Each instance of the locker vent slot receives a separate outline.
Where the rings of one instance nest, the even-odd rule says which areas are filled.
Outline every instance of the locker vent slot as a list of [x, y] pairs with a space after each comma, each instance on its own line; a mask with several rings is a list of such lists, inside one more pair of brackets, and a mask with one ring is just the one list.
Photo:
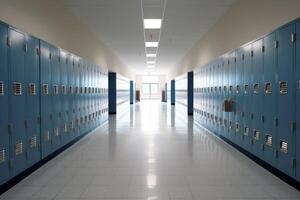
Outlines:
[[233, 91], [233, 86], [230, 86], [229, 89], [232, 94]]
[[260, 136], [260, 132], [258, 130], [254, 130], [254, 138], [255, 140], [259, 140]]
[[58, 85], [53, 85], [53, 95], [58, 95]]
[[68, 130], [67, 122], [66, 124], [65, 122], [64, 126], [63, 130], [64, 128], [64, 132], [67, 132]]
[[217, 92], [217, 87], [215, 87], [215, 92]]
[[222, 87], [219, 87], [219, 92], [223, 91], [222, 90]]
[[222, 126], [223, 119], [222, 121], [222, 118], [219, 118], [219, 122]]
[[14, 84], [13, 82], [14, 88], [14, 94], [15, 96], [19, 96], [22, 95], [22, 84], [20, 83], [15, 82]]
[[270, 135], [266, 135], [265, 142], [266, 145], [271, 146], [272, 146], [272, 136]]
[[74, 122], [72, 120], [70, 123], [70, 129], [74, 129]]
[[248, 94], [249, 90], [249, 85], [245, 84], [244, 87], [244, 93], [247, 94]]
[[6, 158], [6, 154], [5, 149], [1, 149], [0, 152], [0, 164], [5, 162]]
[[4, 96], [4, 82], [2, 81], [0, 81], [0, 96]]
[[82, 116], [80, 119], [80, 123], [83, 124], [84, 122], [84, 118]]
[[36, 85], [34, 83], [30, 83], [29, 86], [29, 95], [33, 96], [36, 95]]
[[280, 83], [280, 93], [283, 94], [287, 94], [288, 90], [288, 86], [287, 82], [283, 81], [281, 82]]
[[225, 85], [223, 89], [224, 89], [224, 92], [227, 92], [227, 87]]
[[78, 94], [79, 94], [79, 88], [77, 87], [75, 87], [75, 93]]
[[224, 120], [224, 127], [227, 127], [227, 120]]
[[218, 118], [219, 117], [215, 116], [215, 122], [218, 123]]
[[236, 93], [238, 94], [240, 91], [240, 86], [238, 84], [236, 87]]
[[254, 92], [253, 90], [254, 94], [258, 94], [259, 92], [259, 84], [257, 83], [255, 84], [254, 84], [253, 88]]
[[85, 116], [85, 124], [88, 120], [88, 116]]
[[87, 94], [88, 92], [88, 90], [86, 86], [84, 89], [84, 93]]
[[37, 145], [37, 137], [36, 136], [32, 136], [29, 140], [29, 147], [31, 148], [35, 148]]
[[80, 87], [80, 93], [83, 94], [83, 87]]
[[43, 93], [44, 95], [48, 95], [49, 94], [48, 85], [49, 84], [43, 84], [42, 88], [43, 86]]
[[62, 84], [61, 89], [62, 94], [64, 94], [65, 96], [66, 92], [66, 88], [64, 84], [63, 86]]
[[211, 87], [211, 92], [213, 92], [213, 87]]
[[54, 128], [54, 136], [57, 137], [59, 136], [59, 128]]
[[268, 83], [265, 83], [265, 93], [267, 94], [271, 94], [272, 92], [272, 86], [270, 82], [266, 82]]
[[23, 152], [23, 145], [22, 141], [18, 141], [15, 145], [15, 154], [16, 156], [22, 154]]
[[92, 93], [95, 93], [95, 88], [92, 88]]
[[73, 94], [73, 87], [71, 86], [69, 86], [69, 94]]
[[240, 127], [238, 123], [237, 122], [235, 129], [236, 132], [239, 132], [240, 131]]
[[247, 127], [245, 127], [244, 134], [246, 136], [250, 135], [249, 134], [249, 128]]
[[286, 141], [280, 140], [280, 151], [287, 154], [288, 152], [288, 143]]
[[89, 95], [91, 92], [91, 88], [89, 86], [88, 91]]
[[233, 129], [233, 125], [231, 121], [229, 123], [229, 128], [232, 129]]
[[46, 131], [44, 134], [44, 140], [45, 142], [49, 142], [50, 140], [50, 135], [49, 131]]

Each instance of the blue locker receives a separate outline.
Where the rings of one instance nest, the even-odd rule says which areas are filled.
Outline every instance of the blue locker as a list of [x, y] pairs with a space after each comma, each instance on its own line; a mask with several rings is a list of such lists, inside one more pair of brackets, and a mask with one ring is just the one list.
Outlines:
[[236, 136], [237, 134], [236, 142], [240, 147], [242, 142], [242, 137], [243, 133], [244, 133], [242, 129], [243, 119], [243, 94], [244, 96], [243, 89], [242, 89], [244, 84], [243, 77], [244, 64], [243, 55], [243, 49], [238, 49], [236, 52], [236, 80], [235, 90], [236, 96], [235, 107], [236, 117], [235, 122], [236, 120], [235, 128]]
[[74, 106], [74, 114], [75, 124], [75, 128], [74, 133], [75, 131], [75, 137], [79, 136], [79, 123], [80, 119], [79, 114], [79, 106], [78, 95], [79, 77], [79, 58], [74, 56], [74, 83], [73, 88]]
[[252, 123], [251, 125], [252, 119], [252, 112], [249, 108], [249, 105], [252, 105], [252, 92], [251, 88], [252, 82], [252, 57], [253, 53], [252, 48], [252, 44], [248, 44], [248, 45], [244, 47], [243, 57], [244, 61], [243, 80], [244, 84], [243, 85], [243, 111], [242, 115], [243, 119], [243, 128], [242, 145], [247, 151], [251, 151], [251, 138]]
[[26, 43], [25, 64], [25, 76], [26, 78], [24, 82], [26, 89], [24, 93], [25, 97], [25, 110], [26, 140], [27, 166], [31, 166], [37, 162], [41, 159], [40, 144], [40, 75], [39, 51], [40, 53], [39, 39], [30, 36], [26, 36]]
[[[296, 59], [296, 82], [297, 86], [296, 91], [296, 113], [297, 127], [300, 123], [300, 55], [300, 40], [298, 39], [297, 38], [296, 45], [295, 55]], [[298, 163], [300, 160], [300, 141], [299, 128], [297, 128], [296, 139], [296, 159]], [[296, 177], [299, 182], [300, 180], [300, 165], [298, 164], [297, 163], [296, 170]], [[299, 35], [300, 35], [300, 22], [297, 22], [296, 27], [296, 34]]]
[[59, 94], [60, 78], [60, 50], [55, 47], [51, 45], [49, 45], [49, 49], [51, 56], [50, 60], [51, 76], [51, 92], [50, 97], [51, 95], [52, 109], [51, 113], [52, 123], [52, 127], [50, 131], [52, 136], [51, 135], [52, 140], [51, 140], [53, 151], [58, 150], [61, 146], [61, 129], [60, 125], [61, 117], [61, 99]]
[[289, 175], [294, 176], [295, 174], [295, 132], [296, 125], [295, 120], [295, 69], [294, 62], [295, 44], [293, 40], [295, 32], [295, 24], [289, 24], [277, 30], [277, 36], [278, 46], [277, 51], [278, 73], [279, 88], [278, 95], [278, 136], [277, 140], [278, 154], [278, 166], [281, 170]]
[[[226, 57], [229, 55], [225, 55], [227, 56], [223, 57], [223, 61], [222, 66], [223, 64], [223, 100], [228, 99], [229, 97], [229, 65], [230, 63], [228, 58]], [[227, 138], [229, 138], [229, 113], [227, 112], [223, 112], [223, 119], [224, 125], [223, 136]]]
[[73, 98], [73, 94], [74, 76], [74, 66], [73, 57], [71, 54], [67, 54], [67, 64], [68, 82], [67, 86], [68, 86], [67, 92], [68, 106], [68, 132], [69, 134], [67, 140], [69, 142], [73, 139], [75, 135], [74, 132], [75, 127], [74, 120], [74, 114], [73, 105], [74, 103]]
[[[235, 78], [236, 70], [236, 53], [234, 50], [229, 56], [229, 89], [228, 87], [229, 94], [229, 98], [234, 102], [236, 102], [235, 86], [236, 82], [236, 76]], [[229, 136], [230, 140], [236, 143], [235, 124], [235, 108], [233, 108], [234, 111], [229, 113]], [[236, 104], [232, 105], [235, 106], [235, 105]]]
[[41, 148], [42, 158], [46, 157], [48, 155], [52, 152], [52, 136], [51, 132], [53, 128], [52, 123], [52, 104], [51, 91], [52, 93], [51, 84], [51, 65], [50, 61], [51, 55], [50, 48], [49, 44], [43, 41], [40, 41], [40, 81], [41, 85], [40, 86], [41, 92], [40, 90], [41, 96], [40, 98], [41, 102], [41, 110], [40, 108], [41, 114]]
[[262, 131], [264, 118], [262, 110], [264, 106], [263, 103], [263, 71], [264, 73], [263, 64], [263, 53], [264, 49], [263, 45], [263, 41], [264, 40], [260, 39], [256, 41], [255, 41], [252, 46], [253, 50], [253, 63], [252, 68], [253, 74], [252, 95], [253, 93], [252, 102], [252, 109], [251, 109], [253, 113], [252, 126], [252, 153], [257, 156], [261, 158], [263, 157], [263, 144]]
[[61, 131], [62, 145], [66, 144], [68, 141], [69, 135], [69, 131], [68, 118], [69, 120], [68, 113], [68, 106], [69, 108], [68, 101], [67, 93], [68, 83], [68, 76], [67, 59], [67, 54], [65, 51], [61, 50], [60, 53], [60, 89], [61, 109], [61, 121], [60, 125], [61, 127]]
[[0, 185], [1, 185], [8, 180], [10, 175], [9, 170], [9, 160], [10, 156], [9, 145], [9, 136], [7, 127], [8, 121], [8, 111], [9, 113], [8, 107], [9, 87], [8, 68], [8, 62], [7, 57], [8, 59], [7, 41], [8, 33], [8, 29], [7, 25], [0, 22], [0, 105], [1, 107], [0, 124], [0, 172], [1, 170], [0, 177]]
[[81, 136], [84, 132], [84, 112], [83, 108], [84, 102], [83, 103], [84, 96], [83, 98], [84, 84], [84, 60], [82, 59], [80, 59], [79, 72], [80, 73], [79, 80], [79, 92], [78, 96], [79, 100], [79, 114], [80, 126], [79, 131]]
[[264, 96], [263, 107], [262, 109], [264, 117], [263, 132], [263, 141], [264, 145], [263, 151], [264, 157], [263, 157], [265, 161], [274, 166], [276, 166], [275, 151], [276, 151], [277, 131], [276, 125], [277, 117], [277, 109], [273, 109], [277, 107], [278, 83], [277, 76], [278, 78], [277, 71], [277, 65], [275, 57], [276, 53], [274, 46], [276, 40], [276, 36], [274, 32], [264, 37], [264, 59], [264, 84], [263, 88]]
[[26, 141], [25, 118], [25, 96], [24, 94], [26, 91], [24, 84], [25, 80], [24, 74], [25, 70], [25, 50], [26, 52], [25, 43], [25, 35], [22, 33], [12, 28], [9, 28], [9, 53], [8, 51], [9, 59], [9, 77], [10, 81], [9, 102], [11, 106], [9, 106], [9, 121], [11, 141], [10, 145], [10, 156], [12, 167], [12, 175], [14, 176], [18, 174], [24, 170], [26, 166]]
[[218, 118], [219, 117], [218, 121], [219, 125], [219, 131], [218, 129], [219, 135], [223, 135], [224, 128], [223, 125], [223, 105], [222, 107], [223, 101], [223, 71], [222, 58], [218, 58], [218, 98], [219, 114]]

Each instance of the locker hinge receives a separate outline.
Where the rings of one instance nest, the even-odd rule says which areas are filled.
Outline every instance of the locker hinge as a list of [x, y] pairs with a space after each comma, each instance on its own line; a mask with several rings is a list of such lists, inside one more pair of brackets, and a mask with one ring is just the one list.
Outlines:
[[13, 169], [13, 160], [11, 158], [8, 163], [10, 169]]
[[49, 58], [51, 61], [52, 56], [51, 52], [50, 54], [49, 52]]
[[275, 127], [278, 127], [278, 118], [274, 118], [274, 123]]
[[274, 41], [274, 48], [278, 48], [279, 44], [278, 40]]
[[296, 130], [296, 122], [294, 121], [292, 121], [291, 126], [293, 132], [297, 131]]
[[28, 127], [28, 121], [26, 120], [25, 119], [24, 123], [26, 130]]
[[265, 52], [265, 46], [262, 46], [262, 52]]
[[252, 58], [254, 55], [254, 51], [252, 49], [250, 54]]
[[297, 165], [296, 160], [294, 157], [292, 160], [292, 166], [295, 170], [296, 166], [296, 163]]
[[10, 47], [11, 45], [11, 41], [9, 37], [7, 37], [7, 46]]
[[40, 51], [39, 48], [36, 48], [36, 54], [39, 55], [40, 55]]
[[291, 41], [293, 44], [296, 40], [296, 33], [292, 33], [291, 36]]
[[278, 158], [278, 151], [276, 149], [274, 152], [274, 157], [277, 158]]
[[8, 127], [8, 133], [11, 134], [12, 134], [13, 125], [11, 124], [9, 124]]
[[24, 44], [24, 52], [27, 52], [28, 50], [28, 45], [26, 44]]
[[235, 56], [234, 60], [235, 64], [237, 62], [237, 58]]

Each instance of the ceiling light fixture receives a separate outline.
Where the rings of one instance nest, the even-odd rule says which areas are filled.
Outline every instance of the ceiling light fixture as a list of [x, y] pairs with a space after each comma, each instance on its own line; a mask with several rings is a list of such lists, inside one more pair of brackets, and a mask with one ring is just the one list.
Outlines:
[[162, 20], [163, 19], [144, 19], [144, 29], [159, 29], [161, 28]]
[[148, 47], [158, 47], [158, 42], [145, 42], [145, 46]]
[[155, 64], [155, 61], [147, 61], [147, 64]]
[[148, 65], [148, 68], [155, 68], [155, 65]]
[[156, 54], [146, 54], [146, 57], [156, 57]]

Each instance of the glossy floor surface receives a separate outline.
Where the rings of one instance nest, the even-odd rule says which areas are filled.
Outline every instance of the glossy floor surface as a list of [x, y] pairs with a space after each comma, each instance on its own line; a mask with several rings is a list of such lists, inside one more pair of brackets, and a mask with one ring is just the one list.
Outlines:
[[193, 125], [193, 119], [186, 116], [185, 109], [178, 105], [172, 107], [158, 101], [144, 101], [129, 108], [119, 115], [110, 117], [109, 123], [96, 130], [38, 170], [0, 197], [0, 199], [13, 199], [24, 200], [35, 199], [48, 200], [52, 199], [59, 200], [85, 199], [89, 200], [120, 199], [175, 200], [180, 200], [259, 199], [300, 199], [300, 193], [274, 176], [219, 139]]

